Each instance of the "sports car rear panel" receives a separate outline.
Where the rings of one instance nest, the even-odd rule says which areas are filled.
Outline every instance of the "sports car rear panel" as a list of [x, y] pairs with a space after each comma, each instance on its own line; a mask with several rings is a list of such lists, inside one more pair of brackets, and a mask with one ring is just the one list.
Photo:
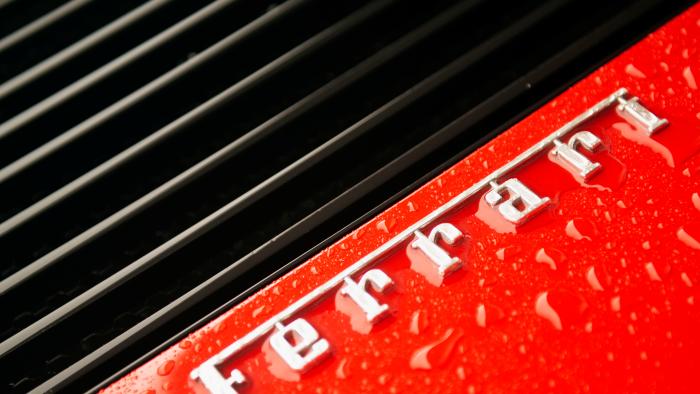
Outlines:
[[[601, 64], [687, 8], [686, 2], [514, 2], [456, 1], [433, 2], [292, 0], [284, 2], [233, 0], [41, 0], [0, 2], [0, 225], [2, 325], [0, 329], [0, 359], [6, 392], [97, 390], [141, 366], [112, 388], [201, 391], [201, 380], [188, 378], [192, 369], [351, 264], [461, 192], [600, 99], [627, 87], [627, 95], [671, 123], [645, 143], [652, 154], [629, 142], [630, 132], [623, 124], [647, 124], [632, 100], [624, 119], [611, 107], [591, 124], [607, 149], [593, 153], [606, 170], [595, 176], [625, 173], [619, 190], [585, 190], [549, 161], [537, 159], [527, 165], [547, 180], [522, 170], [523, 183], [541, 195], [551, 192], [552, 207], [543, 210], [554, 222], [516, 236], [494, 234], [501, 227], [474, 229], [480, 222], [465, 213], [461, 268], [434, 289], [416, 275], [411, 291], [440, 294], [451, 281], [484, 286], [462, 289], [453, 328], [442, 318], [441, 297], [419, 298], [426, 312], [415, 315], [417, 305], [403, 304], [405, 283], [393, 279], [403, 267], [386, 269], [395, 291], [371, 294], [391, 307], [376, 335], [402, 335], [402, 350], [385, 363], [349, 359], [342, 363], [352, 375], [338, 381], [338, 365], [345, 357], [342, 334], [366, 351], [383, 352], [370, 333], [354, 331], [347, 317], [332, 305], [325, 320], [313, 321], [314, 308], [295, 312], [294, 318], [308, 318], [331, 346], [327, 358], [298, 378], [303, 389], [321, 381], [326, 389], [360, 387], [367, 367], [368, 389], [388, 390], [410, 381], [426, 385], [457, 376], [444, 390], [488, 389], [490, 383], [530, 389], [507, 372], [493, 381], [479, 375], [486, 349], [471, 343], [500, 336], [505, 350], [524, 345], [523, 362], [539, 354], [507, 333], [522, 336], [524, 326], [550, 338], [610, 318], [595, 305], [623, 291], [612, 286], [624, 278], [594, 267], [603, 294], [588, 295], [577, 275], [592, 268], [575, 258], [578, 248], [600, 245], [608, 227], [594, 223], [596, 238], [557, 248], [567, 260], [556, 262], [556, 253], [531, 249], [556, 220], [602, 220], [572, 203], [564, 213], [565, 196], [613, 198], [608, 211], [632, 204], [631, 188], [652, 185], [651, 175], [677, 180], [658, 208], [618, 213], [628, 232], [688, 193], [693, 179], [675, 178], [677, 170], [692, 175], [694, 143], [688, 134], [692, 126], [695, 43], [694, 8], [684, 13], [685, 33], [665, 27], [630, 64], [597, 72], [606, 86], [584, 81], [585, 93], [539, 110], [548, 121], [525, 120], [537, 128], [518, 125], [465, 168], [465, 157]], [[667, 214], [671, 229], [640, 242], [651, 260], [636, 264], [662, 292], [692, 303], [693, 270], [681, 264], [694, 253], [676, 246], [681, 237], [692, 244], [694, 229], [680, 219], [695, 212], [678, 209]], [[225, 313], [228, 319], [246, 319], [246, 324], [209, 338], [214, 343], [188, 360], [172, 357], [178, 342]], [[568, 303], [580, 296], [586, 306], [575, 321], [552, 300], [562, 331], [547, 326], [534, 308], [543, 293]], [[411, 367], [411, 352], [443, 339], [452, 347], [437, 372]], [[236, 388], [249, 391], [267, 384], [288, 387], [262, 363], [252, 369], [241, 365], [247, 383]], [[296, 287], [248, 311], [262, 296], [248, 297], [299, 266], [278, 285]], [[472, 260], [514, 270], [491, 282]], [[635, 187], [631, 175], [639, 153], [653, 164]], [[478, 256], [471, 256], [480, 236], [521, 246], [502, 249], [486, 243]], [[454, 164], [461, 177], [444, 173], [430, 198], [423, 185]], [[326, 250], [345, 258], [301, 265]], [[573, 354], [585, 354], [572, 335], [562, 339]], [[614, 313], [643, 323], [641, 309]], [[251, 362], [262, 354], [254, 343], [244, 352]], [[647, 324], [654, 339], [663, 325], [655, 320]], [[675, 234], [675, 238], [656, 247], [652, 238]], [[411, 211], [392, 218], [390, 212], [404, 209], [412, 197]], [[660, 155], [675, 170], [653, 166]], [[540, 388], [550, 381], [526, 371]], [[513, 303], [499, 298], [510, 283]], [[383, 221], [371, 218], [395, 204]], [[575, 384], [590, 376], [555, 379]], [[641, 338], [643, 326], [625, 327]], [[622, 340], [625, 357], [637, 354]], [[682, 262], [661, 261], [664, 252]], [[591, 208], [607, 221], [602, 206]], [[419, 326], [404, 325], [407, 315]], [[677, 324], [683, 316], [673, 316], [668, 324]], [[238, 366], [236, 355], [225, 368]], [[630, 300], [620, 295], [621, 309]]]
[[[154, 389], [211, 392], [478, 392], [587, 391], [632, 392], [645, 391], [692, 392], [699, 384], [695, 366], [700, 344], [695, 329], [700, 321], [694, 300], [700, 256], [700, 106], [696, 97], [697, 39], [700, 28], [700, 7], [696, 6], [661, 28], [423, 186], [315, 256], [110, 386], [105, 392]], [[513, 203], [522, 219], [503, 209], [515, 196], [520, 199]], [[566, 156], [567, 148], [585, 155], [582, 162]], [[501, 200], [490, 204], [488, 196], [503, 188]]]

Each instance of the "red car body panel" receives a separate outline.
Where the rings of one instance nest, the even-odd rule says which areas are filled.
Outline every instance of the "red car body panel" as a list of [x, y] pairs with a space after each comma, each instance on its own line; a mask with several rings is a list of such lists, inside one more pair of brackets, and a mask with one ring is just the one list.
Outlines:
[[548, 197], [551, 202], [521, 227], [510, 224], [485, 202], [483, 190], [425, 227], [425, 234], [438, 223], [451, 223], [463, 233], [462, 241], [449, 246], [442, 240], [437, 243], [463, 264], [443, 280], [430, 274], [431, 264], [406, 239], [351, 277], [356, 282], [368, 268], [381, 269], [394, 282], [390, 289], [370, 292], [377, 301], [390, 307], [387, 317], [372, 326], [365, 321], [363, 312], [334, 286], [317, 300], [282, 320], [285, 325], [300, 317], [306, 320], [330, 346], [329, 354], [304, 373], [292, 371], [271, 347], [267, 333], [220, 364], [222, 376], [237, 368], [247, 382], [232, 387], [239, 392], [516, 392], [585, 391], [634, 392], [643, 391], [696, 392], [700, 386], [700, 300], [695, 296], [700, 283], [700, 59], [700, 5], [695, 5], [409, 196], [286, 275], [108, 387], [103, 392], [208, 392], [201, 381], [190, 375], [194, 369], [329, 280], [483, 179], [622, 87], [669, 125], [650, 136], [610, 106], [571, 131], [588, 130], [601, 139], [605, 148], [583, 154], [603, 167], [585, 183], [554, 161], [548, 148], [498, 179], [517, 178], [540, 197]]

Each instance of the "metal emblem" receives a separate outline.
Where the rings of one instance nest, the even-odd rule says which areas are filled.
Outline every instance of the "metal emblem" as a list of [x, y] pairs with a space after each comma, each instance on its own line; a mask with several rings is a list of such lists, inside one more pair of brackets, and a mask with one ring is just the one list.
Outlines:
[[551, 156], [564, 167], [571, 171], [574, 175], [586, 181], [597, 172], [601, 167], [600, 163], [594, 163], [577, 151], [579, 146], [581, 146], [590, 152], [595, 152], [602, 145], [602, 141], [592, 133], [588, 131], [582, 131], [573, 135], [569, 140], [567, 145], [557, 139], [553, 141], [555, 146], [550, 152]]
[[597, 171], [604, 171], [600, 163], [593, 163], [576, 150], [581, 146], [589, 151], [594, 151], [601, 146], [601, 140], [591, 132], [583, 130], [574, 133], [565, 145], [561, 141], [585, 122], [601, 113], [615, 104], [619, 104], [617, 111], [623, 118], [640, 122], [651, 133], [668, 123], [640, 105], [636, 98], [626, 99], [627, 89], [620, 89], [518, 156], [512, 161], [495, 171], [395, 237], [330, 280], [293, 304], [281, 313], [261, 325], [192, 372], [192, 378], [201, 380], [210, 391], [228, 384], [226, 390], [244, 381], [242, 374], [236, 369], [228, 379], [211, 370], [275, 329], [269, 340], [271, 346], [292, 370], [304, 373], [330, 354], [330, 344], [305, 320], [300, 318], [285, 326], [281, 322], [330, 293], [334, 289], [340, 287], [340, 295], [349, 297], [362, 309], [368, 322], [373, 323], [386, 316], [389, 306], [380, 303], [367, 292], [368, 286], [381, 293], [394, 283], [382, 270], [374, 268], [364, 273], [358, 282], [351, 280], [352, 275], [378, 263], [378, 258], [407, 240], [411, 235], [410, 248], [420, 251], [432, 263], [439, 280], [433, 280], [426, 276], [436, 287], [442, 285], [442, 279], [463, 266], [460, 257], [452, 256], [439, 245], [441, 241], [448, 245], [456, 245], [464, 236], [461, 230], [450, 223], [439, 223], [425, 236], [421, 229], [485, 190], [483, 197], [487, 204], [509, 222], [520, 225], [537, 215], [551, 202], [548, 196], [541, 197], [516, 178], [508, 178], [501, 183], [497, 181], [541, 153], [549, 151], [564, 168], [585, 180]]
[[344, 278], [345, 284], [340, 290], [340, 294], [350, 298], [361, 308], [365, 315], [368, 322], [373, 324], [385, 317], [388, 313], [389, 307], [385, 304], [380, 304], [372, 295], [368, 293], [368, 286], [379, 292], [387, 291], [393, 285], [393, 281], [382, 271], [378, 269], [372, 269], [364, 274], [357, 283], [350, 278]]
[[314, 365], [321, 361], [323, 357], [328, 355], [330, 348], [328, 341], [324, 339], [320, 339], [318, 332], [304, 319], [297, 319], [286, 326], [277, 322], [275, 326], [277, 330], [270, 338], [270, 345], [292, 370], [302, 372], [306, 372]]
[[462, 265], [462, 261], [457, 257], [450, 256], [445, 250], [438, 245], [438, 241], [442, 240], [449, 245], [454, 245], [462, 239], [463, 235], [460, 230], [451, 224], [447, 223], [443, 223], [434, 227], [427, 238], [422, 232], [416, 230], [414, 233], [415, 238], [411, 243], [411, 248], [420, 250], [436, 267], [440, 279], [459, 269]]
[[638, 98], [634, 97], [629, 100], [627, 100], [621, 96], [618, 100], [617, 112], [624, 118], [631, 123], [646, 130], [647, 134], [651, 135], [662, 129], [668, 125], [668, 121], [665, 119], [661, 119], [654, 114], [641, 104]]
[[516, 178], [512, 178], [500, 185], [491, 181], [491, 190], [485, 194], [485, 200], [489, 206], [497, 209], [506, 220], [517, 225], [522, 224], [536, 214], [550, 202], [548, 197], [541, 198]]

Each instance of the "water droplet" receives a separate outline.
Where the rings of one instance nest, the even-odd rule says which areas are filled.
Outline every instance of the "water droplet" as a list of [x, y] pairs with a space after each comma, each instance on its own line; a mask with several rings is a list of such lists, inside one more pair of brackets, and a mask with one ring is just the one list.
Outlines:
[[557, 270], [557, 263], [562, 262], [565, 258], [564, 254], [560, 251], [555, 249], [547, 248], [540, 248], [536, 253], [535, 260], [540, 263], [547, 264], [551, 270]]
[[504, 261], [510, 261], [516, 257], [521, 251], [520, 247], [516, 246], [508, 246], [503, 248], [499, 248], [496, 252], [496, 256], [499, 260]]
[[226, 322], [221, 322], [215, 326], [214, 331], [215, 333], [219, 333], [223, 332], [226, 328], [227, 326]]
[[389, 233], [391, 229], [392, 229], [396, 222], [395, 219], [384, 219], [382, 220], [381, 220], [376, 223], [376, 227], [377, 229], [386, 233]]
[[502, 309], [494, 305], [486, 305], [480, 302], [476, 309], [476, 324], [480, 327], [486, 327], [487, 321], [492, 324], [503, 319], [504, 313]]
[[686, 245], [691, 248], [696, 250], [700, 250], [700, 242], [694, 237], [689, 234], [684, 227], [680, 227], [676, 234], [678, 239]]
[[650, 137], [644, 132], [640, 130], [628, 123], [624, 122], [617, 122], [613, 124], [613, 128], [619, 131], [623, 137], [636, 143], [649, 148], [656, 153], [662, 156], [670, 167], [675, 168], [676, 159], [674, 157], [670, 149], [654, 139]]
[[688, 275], [684, 272], [681, 273], [681, 278], [686, 285], [686, 286], [691, 287], [693, 286], [693, 284]]
[[342, 358], [335, 372], [336, 377], [339, 379], [346, 379], [349, 375], [349, 364], [347, 358]]
[[621, 308], [620, 296], [615, 296], [611, 298], [611, 309], [614, 311], [619, 312]]
[[524, 344], [520, 344], [518, 347], [518, 349], [519, 353], [523, 354], [523, 355], [527, 353], [527, 349], [525, 345]]
[[456, 330], [449, 328], [440, 339], [416, 350], [411, 357], [409, 365], [412, 369], [423, 370], [429, 370], [433, 368], [442, 366], [449, 358], [457, 342], [462, 336], [461, 330]]
[[682, 73], [685, 80], [689, 87], [694, 90], [697, 90], [698, 87], [694, 76], [691, 69], [688, 66], [684, 68]]
[[192, 342], [189, 340], [186, 339], [182, 341], [177, 345], [182, 349], [187, 349], [191, 347], [192, 347]]
[[693, 193], [691, 197], [692, 202], [693, 204], [696, 209], [700, 210], [700, 195], [697, 193]]
[[479, 286], [482, 287], [488, 287], [492, 286], [497, 283], [498, 278], [498, 274], [496, 272], [490, 271], [483, 271], [478, 274], [481, 276], [479, 280]]
[[415, 212], [417, 208], [415, 204], [414, 203], [409, 201], [407, 204], [407, 205], [409, 212]]
[[604, 291], [604, 289], [601, 284], [596, 274], [595, 269], [592, 265], [591, 267], [589, 267], [586, 273], [586, 278], [588, 282], [593, 289], [597, 291]]
[[172, 360], [168, 360], [159, 366], [157, 370], [157, 374], [161, 376], [166, 376], [171, 373], [175, 366], [175, 362]]
[[366, 229], [365, 227], [360, 227], [351, 233], [352, 235], [352, 239], [356, 240], [363, 237], [364, 233], [365, 233]]
[[646, 241], [642, 243], [642, 248], [646, 250], [650, 250], [651, 248], [650, 242], [648, 241]]
[[263, 305], [253, 310], [252, 315], [253, 318], [257, 317], [264, 309], [266, 307]]
[[409, 333], [410, 332], [416, 335], [420, 334], [428, 325], [428, 321], [425, 311], [418, 310], [413, 312], [409, 329]]
[[476, 321], [478, 326], [482, 327], [486, 327], [486, 314], [485, 307], [482, 303], [477, 306], [476, 317]]
[[466, 378], [466, 376], [464, 368], [462, 366], [458, 366], [456, 370], [457, 377], [461, 380], [465, 380]]
[[568, 221], [565, 230], [566, 234], [570, 237], [576, 240], [581, 240], [583, 239], [590, 240], [594, 237], [597, 232], [597, 230], [593, 223], [587, 220], [580, 218], [576, 218]]
[[538, 296], [536, 301], [535, 308], [537, 315], [549, 321], [553, 325], [556, 330], [562, 330], [562, 325], [561, 320], [558, 314], [552, 307], [549, 303], [547, 299], [548, 292], [543, 292]]
[[645, 264], [645, 268], [649, 276], [652, 281], [661, 281], [661, 277], [659, 275], [656, 269], [656, 268], [652, 262], [649, 262]]
[[642, 79], [646, 78], [646, 75], [640, 70], [632, 64], [628, 64], [625, 68], [625, 72], [633, 77]]

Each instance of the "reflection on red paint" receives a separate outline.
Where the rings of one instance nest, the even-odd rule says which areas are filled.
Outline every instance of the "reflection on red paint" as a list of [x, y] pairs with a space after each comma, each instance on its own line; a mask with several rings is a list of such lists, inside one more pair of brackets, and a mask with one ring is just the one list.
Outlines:
[[612, 126], [617, 130], [626, 138], [650, 149], [654, 152], [662, 156], [668, 165], [673, 168], [681, 165], [700, 151], [700, 133], [697, 132], [697, 126], [688, 125], [684, 127], [675, 123], [674, 130], [684, 130], [677, 133], [669, 133], [665, 130], [651, 136], [647, 136], [646, 132], [628, 123], [618, 122]]
[[449, 328], [442, 336], [439, 340], [435, 341], [416, 350], [411, 357], [409, 364], [411, 368], [421, 370], [430, 370], [444, 365], [452, 353], [457, 342], [463, 335], [462, 330], [458, 329]]
[[678, 239], [687, 246], [691, 248], [691, 249], [700, 250], [700, 227], [697, 223], [695, 224], [686, 225], [678, 229], [677, 234]]

